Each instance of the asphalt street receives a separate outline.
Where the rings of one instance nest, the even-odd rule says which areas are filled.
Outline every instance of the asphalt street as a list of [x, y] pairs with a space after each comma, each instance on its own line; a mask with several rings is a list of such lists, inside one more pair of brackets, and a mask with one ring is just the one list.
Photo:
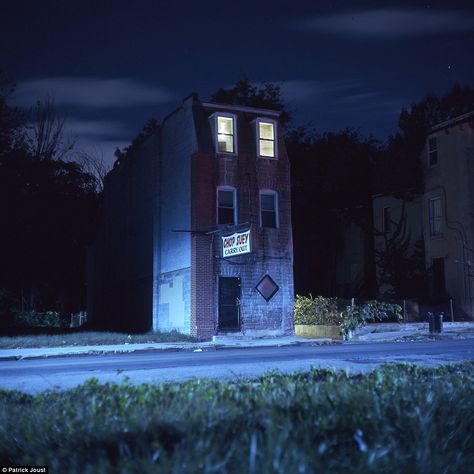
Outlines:
[[278, 370], [285, 372], [308, 369], [312, 367], [330, 367], [360, 372], [370, 370], [382, 363], [393, 362], [409, 362], [427, 365], [434, 365], [474, 360], [474, 339], [464, 340], [395, 343], [345, 344], [322, 346], [302, 346], [207, 350], [196, 352], [185, 351], [175, 352], [151, 351], [127, 354], [89, 355], [0, 361], [0, 387], [20, 390], [33, 393], [48, 389], [62, 389], [74, 387], [93, 377], [103, 382], [118, 382], [127, 379], [134, 383], [156, 383], [166, 381], [181, 381], [196, 377], [202, 377], [224, 379], [257, 376], [269, 370]]

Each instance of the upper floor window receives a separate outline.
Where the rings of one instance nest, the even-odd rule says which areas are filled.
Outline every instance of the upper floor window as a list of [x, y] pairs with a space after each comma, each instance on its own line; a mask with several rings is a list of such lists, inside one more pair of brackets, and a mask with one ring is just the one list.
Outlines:
[[388, 207], [384, 207], [383, 210], [383, 232], [386, 233], [390, 232], [391, 230], [391, 217], [390, 208]]
[[216, 148], [217, 152], [235, 154], [236, 152], [236, 137], [235, 116], [230, 114], [217, 114], [216, 119], [217, 124], [216, 129]]
[[279, 228], [278, 203], [278, 194], [274, 191], [266, 190], [260, 192], [260, 222], [262, 227], [271, 228]]
[[237, 204], [236, 189], [229, 187], [219, 187], [217, 193], [217, 224], [229, 224], [234, 225], [237, 221]]
[[440, 235], [442, 227], [442, 206], [441, 197], [437, 197], [429, 200], [429, 213], [430, 235], [433, 236]]
[[266, 119], [257, 119], [257, 138], [258, 156], [262, 157], [277, 158], [277, 145], [276, 134], [276, 122]]
[[433, 166], [437, 164], [438, 160], [438, 156], [437, 139], [436, 137], [432, 137], [428, 139], [428, 160], [429, 166]]

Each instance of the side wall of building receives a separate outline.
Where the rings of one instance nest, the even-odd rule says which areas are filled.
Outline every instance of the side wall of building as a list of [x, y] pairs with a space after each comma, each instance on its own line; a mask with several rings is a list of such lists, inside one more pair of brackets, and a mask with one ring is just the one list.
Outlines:
[[153, 276], [152, 239], [153, 213], [157, 195], [156, 176], [158, 169], [156, 165], [159, 146], [159, 135], [155, 134], [146, 141], [141, 148], [123, 160], [107, 176], [104, 189], [104, 219], [97, 237], [94, 252], [94, 270], [91, 274], [92, 295], [90, 311], [94, 322], [102, 328], [131, 331], [142, 331], [150, 329], [152, 274]]
[[182, 106], [164, 120], [161, 128], [160, 193], [158, 201], [159, 208], [154, 215], [156, 221], [153, 235], [155, 255], [153, 295], [153, 329], [164, 331], [177, 330], [186, 333], [190, 333], [191, 281], [191, 193], [191, 157], [197, 148], [195, 130], [192, 113], [192, 105], [193, 101], [192, 97], [183, 102]]

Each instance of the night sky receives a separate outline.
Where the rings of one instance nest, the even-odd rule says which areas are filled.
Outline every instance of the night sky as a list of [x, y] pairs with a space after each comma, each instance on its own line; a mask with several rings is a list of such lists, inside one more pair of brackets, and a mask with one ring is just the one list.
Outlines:
[[16, 0], [2, 3], [0, 37], [0, 68], [15, 79], [17, 88], [14, 98], [18, 105], [29, 106], [47, 94], [54, 96], [56, 105], [67, 117], [68, 128], [78, 139], [77, 147], [101, 149], [111, 162], [113, 148], [126, 146], [149, 118], [161, 119], [175, 108], [193, 90], [206, 100], [218, 87], [229, 87], [245, 73], [254, 84], [267, 81], [279, 84], [296, 124], [310, 123], [319, 132], [352, 127], [383, 140], [395, 131], [400, 108], [422, 98], [430, 90], [441, 94], [457, 82], [474, 85], [474, 2], [453, 0], [432, 2], [404, 1], [233, 1], [84, 1]]

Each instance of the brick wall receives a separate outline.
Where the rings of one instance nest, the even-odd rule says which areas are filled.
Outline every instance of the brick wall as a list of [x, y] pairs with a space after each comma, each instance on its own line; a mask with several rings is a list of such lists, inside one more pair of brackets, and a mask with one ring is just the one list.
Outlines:
[[[244, 334], [293, 334], [293, 262], [290, 199], [289, 164], [284, 151], [278, 160], [257, 159], [255, 155], [240, 153], [238, 157], [225, 157], [201, 153], [194, 156], [192, 176], [193, 230], [216, 225], [216, 190], [218, 185], [228, 185], [237, 188], [238, 223], [249, 222], [254, 230], [253, 250], [251, 254], [225, 259], [221, 259], [221, 240], [219, 235], [210, 236], [195, 233], [192, 238], [191, 333], [203, 340], [217, 334], [218, 322], [218, 276], [233, 276], [241, 278], [241, 328]], [[278, 229], [260, 228], [260, 198], [259, 191], [263, 189], [271, 189], [278, 192], [280, 225]], [[265, 274], [270, 275], [280, 288], [268, 303], [254, 288]]]
[[[255, 230], [252, 254], [226, 259], [218, 259], [215, 268], [215, 282], [218, 276], [239, 276], [241, 280], [241, 323], [244, 334], [293, 334], [293, 299], [294, 295], [293, 276], [293, 265], [289, 163], [283, 146], [280, 146], [279, 160], [257, 158], [254, 154], [241, 154], [237, 157], [217, 157], [217, 184], [233, 186], [237, 189], [239, 223], [249, 222]], [[270, 189], [278, 193], [280, 225], [278, 229], [260, 228], [260, 197], [259, 192], [264, 189]], [[268, 303], [255, 288], [258, 283], [266, 274], [270, 275], [280, 289]], [[214, 313], [218, 318], [217, 285], [214, 287]], [[214, 255], [221, 255], [220, 239], [216, 239], [214, 245]]]
[[[216, 332], [214, 313], [213, 288], [214, 262], [212, 244], [212, 236], [196, 233], [192, 233], [191, 244], [191, 334], [202, 340], [211, 338]], [[215, 167], [214, 156], [207, 154], [199, 153], [192, 156], [191, 200], [192, 204], [192, 229], [204, 229], [215, 225], [216, 206], [215, 201], [215, 191], [216, 187], [215, 176]]]

